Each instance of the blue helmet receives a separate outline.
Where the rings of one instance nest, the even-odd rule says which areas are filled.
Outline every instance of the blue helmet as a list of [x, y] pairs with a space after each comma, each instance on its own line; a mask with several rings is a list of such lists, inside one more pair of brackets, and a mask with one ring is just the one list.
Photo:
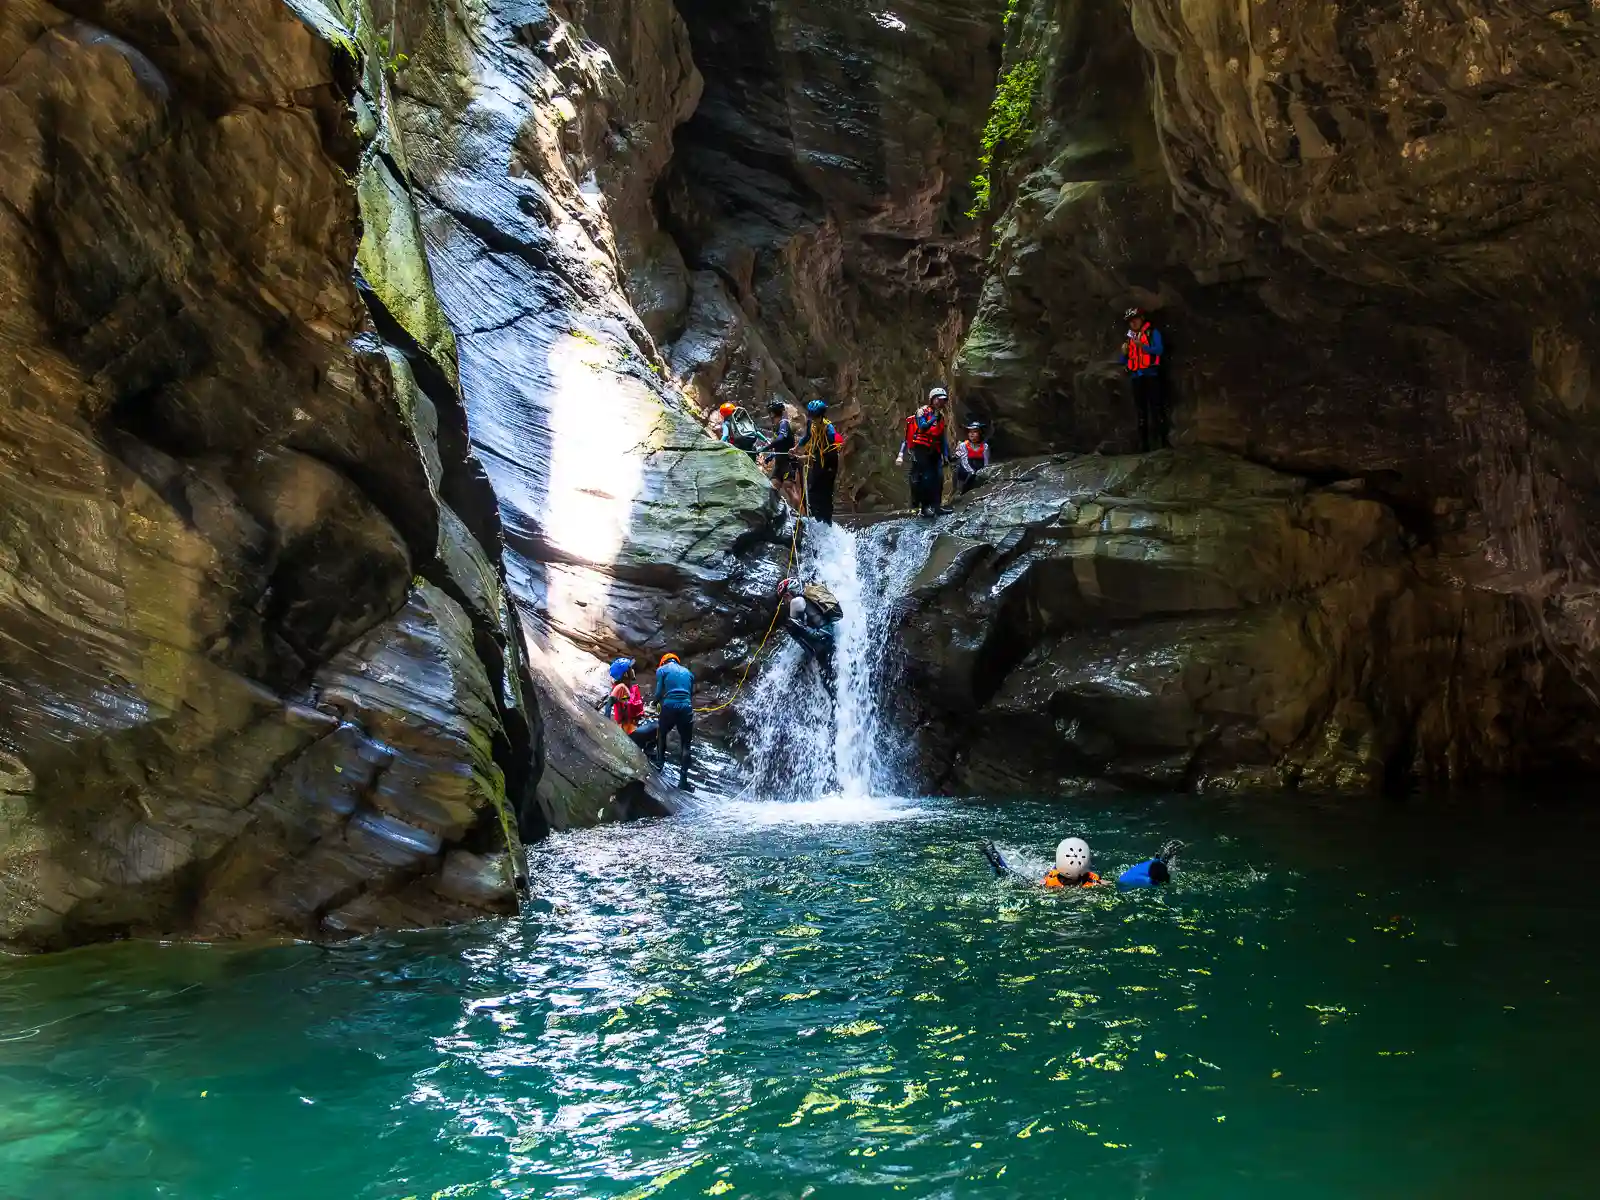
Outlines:
[[609, 668], [610, 677], [615, 681], [620, 681], [635, 665], [635, 660], [625, 657], [619, 657], [612, 661]]
[[813, 417], [820, 416], [826, 412], [828, 408], [828, 404], [826, 400], [820, 399], [816, 399], [809, 402], [806, 407], [806, 411]]

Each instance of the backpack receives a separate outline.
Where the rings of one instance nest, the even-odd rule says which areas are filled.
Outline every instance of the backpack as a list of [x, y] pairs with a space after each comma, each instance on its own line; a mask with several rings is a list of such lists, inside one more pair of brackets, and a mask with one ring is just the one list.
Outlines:
[[730, 443], [740, 450], [749, 451], [755, 449], [760, 439], [760, 433], [753, 419], [743, 407], [735, 408], [728, 420], [730, 427]]
[[826, 586], [819, 583], [813, 583], [805, 586], [802, 593], [808, 604], [814, 608], [825, 624], [831, 624], [842, 620], [843, 614], [842, 606], [832, 592]]

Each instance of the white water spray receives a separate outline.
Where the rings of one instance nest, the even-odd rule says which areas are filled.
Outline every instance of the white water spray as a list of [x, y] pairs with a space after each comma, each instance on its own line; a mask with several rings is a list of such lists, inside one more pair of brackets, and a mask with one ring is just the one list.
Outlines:
[[837, 627], [834, 660], [836, 679], [835, 696], [830, 698], [815, 664], [779, 630], [784, 642], [740, 707], [749, 733], [752, 786], [748, 794], [762, 798], [810, 801], [834, 792], [848, 802], [895, 792], [900, 757], [883, 714], [887, 689], [893, 686], [894, 662], [889, 647], [898, 603], [926, 559], [935, 534], [931, 524], [895, 522], [859, 532], [808, 522], [796, 578], [823, 583], [838, 598], [845, 614]]

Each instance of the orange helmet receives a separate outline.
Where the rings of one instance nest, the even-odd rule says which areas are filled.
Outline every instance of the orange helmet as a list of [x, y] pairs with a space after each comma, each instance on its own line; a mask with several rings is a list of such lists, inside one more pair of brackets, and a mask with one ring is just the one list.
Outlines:
[[723, 418], [727, 418], [731, 417], [738, 407], [734, 403], [728, 402], [722, 404], [718, 411]]
[[673, 653], [667, 653], [662, 656], [658, 665], [658, 669], [665, 666], [669, 662], [679, 663], [681, 666], [681, 661], [677, 655]]

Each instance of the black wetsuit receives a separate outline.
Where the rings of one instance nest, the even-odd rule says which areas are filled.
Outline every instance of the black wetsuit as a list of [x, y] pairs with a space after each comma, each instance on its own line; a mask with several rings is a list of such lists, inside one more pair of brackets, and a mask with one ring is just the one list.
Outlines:
[[817, 664], [826, 682], [831, 685], [834, 675], [834, 653], [836, 645], [836, 626], [840, 618], [828, 619], [818, 610], [817, 606], [802, 597], [804, 604], [802, 616], [798, 619], [791, 614], [785, 620], [785, 626], [792, 638], [806, 650]]
[[796, 445], [796, 438], [791, 420], [786, 416], [780, 420], [766, 450], [773, 455], [773, 480], [777, 483], [787, 482], [797, 474], [799, 469], [799, 459], [793, 452]]

